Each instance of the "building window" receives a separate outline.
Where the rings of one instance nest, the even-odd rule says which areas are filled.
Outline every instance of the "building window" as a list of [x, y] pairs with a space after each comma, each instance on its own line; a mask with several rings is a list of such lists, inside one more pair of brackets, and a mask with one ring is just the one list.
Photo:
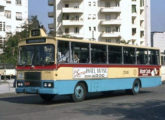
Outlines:
[[110, 33], [111, 31], [111, 27], [107, 26], [105, 29], [105, 31], [106, 33]]
[[91, 27], [89, 27], [89, 31], [91, 31]]
[[69, 4], [65, 4], [65, 8], [68, 8], [69, 6]]
[[5, 22], [0, 22], [0, 31], [5, 31]]
[[21, 5], [22, 3], [22, 1], [20, 0], [16, 0], [16, 5]]
[[65, 28], [65, 33], [68, 34], [69, 32], [69, 28]]
[[136, 13], [137, 12], [136, 9], [136, 5], [132, 5], [132, 13]]
[[5, 14], [6, 18], [9, 18], [10, 20], [11, 16], [11, 11], [7, 10], [6, 9]]
[[2, 48], [4, 44], [5, 40], [6, 39], [0, 36], [0, 47]]
[[110, 2], [105, 2], [105, 7], [111, 7], [111, 6]]
[[11, 0], [6, 0], [6, 3], [11, 4]]
[[16, 20], [22, 20], [22, 13], [20, 12], [16, 12]]
[[140, 0], [140, 7], [143, 7], [144, 5], [144, 0]]
[[140, 31], [140, 37], [143, 38], [144, 36], [144, 31]]
[[132, 35], [136, 35], [136, 28], [133, 28], [132, 31]]
[[91, 2], [88, 2], [88, 5], [91, 6]]
[[93, 2], [93, 6], [96, 6], [96, 2]]
[[93, 30], [96, 31], [96, 27], [93, 27]]
[[74, 33], [79, 33], [79, 28], [77, 27], [74, 28]]

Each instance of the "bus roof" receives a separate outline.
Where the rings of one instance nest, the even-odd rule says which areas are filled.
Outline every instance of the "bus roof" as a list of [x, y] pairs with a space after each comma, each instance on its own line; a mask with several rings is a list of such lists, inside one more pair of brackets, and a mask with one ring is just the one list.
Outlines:
[[67, 38], [59, 37], [55, 37], [56, 40], [69, 41], [75, 42], [88, 43], [99, 44], [106, 45], [119, 46], [133, 47], [139, 48], [150, 49], [158, 49], [159, 51], [159, 48], [152, 47], [142, 46], [133, 45], [120, 43], [121, 44], [117, 43], [111, 43], [100, 41], [92, 41], [81, 39], [77, 39]]
[[[101, 41], [97, 41], [96, 43], [96, 41], [92, 41], [81, 39], [70, 38], [62, 37], [55, 37], [47, 36], [46, 32], [45, 32], [42, 28], [38, 29], [31, 30], [29, 37], [30, 38], [25, 39], [20, 41], [19, 44], [20, 46], [25, 45], [27, 45], [27, 42], [26, 44], [26, 40], [33, 40], [44, 39], [48, 39], [52, 41], [53, 39], [55, 43], [56, 40], [69, 41], [76, 42], [87, 43], [98, 44], [107, 45], [120, 46], [133, 47], [138, 48], [151, 49], [155, 49], [160, 50], [157, 48], [151, 47], [141, 46], [133, 45], [125, 44], [119, 43], [121, 44], [114, 43], [110, 43]], [[36, 44], [44, 44], [42, 43], [37, 42], [29, 44], [28, 45]], [[48, 43], [50, 42], [45, 42]]]

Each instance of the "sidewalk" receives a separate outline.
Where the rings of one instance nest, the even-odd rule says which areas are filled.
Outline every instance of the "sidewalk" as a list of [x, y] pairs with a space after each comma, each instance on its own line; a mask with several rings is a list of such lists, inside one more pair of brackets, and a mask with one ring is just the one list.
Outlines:
[[13, 88], [13, 84], [14, 80], [5, 80], [7, 81], [1, 80], [0, 83], [0, 94], [13, 93], [15, 92], [15, 88]]

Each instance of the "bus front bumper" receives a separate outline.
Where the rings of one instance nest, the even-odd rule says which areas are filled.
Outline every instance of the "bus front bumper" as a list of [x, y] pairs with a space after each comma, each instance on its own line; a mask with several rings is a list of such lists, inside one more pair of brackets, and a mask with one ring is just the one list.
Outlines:
[[33, 94], [57, 94], [56, 90], [53, 88], [48, 88], [34, 87], [17, 87], [16, 89], [16, 93], [20, 93]]

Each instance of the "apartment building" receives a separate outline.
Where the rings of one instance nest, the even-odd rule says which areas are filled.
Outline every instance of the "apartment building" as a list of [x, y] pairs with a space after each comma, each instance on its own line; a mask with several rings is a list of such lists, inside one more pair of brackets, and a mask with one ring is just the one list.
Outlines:
[[[2, 46], [3, 45], [5, 40], [7, 40], [10, 35], [14, 34], [18, 31], [21, 31], [22, 29], [22, 25], [23, 25], [27, 22], [28, 16], [28, 0], [0, 0], [0, 46]], [[0, 50], [0, 55], [3, 52], [1, 48]]]
[[84, 39], [98, 41], [110, 42], [115, 43], [119, 43], [123, 42], [136, 45], [144, 45], [148, 46], [150, 41], [150, 0], [49, 0], [48, 5], [53, 7], [53, 11], [48, 13], [48, 16], [54, 20], [54, 23], [49, 24], [48, 26], [51, 31], [56, 31], [56, 36], [64, 36], [66, 35], [70, 37], [74, 37]]
[[160, 49], [161, 53], [164, 53], [165, 55], [165, 32], [152, 32], [151, 35], [151, 47], [156, 47]]

